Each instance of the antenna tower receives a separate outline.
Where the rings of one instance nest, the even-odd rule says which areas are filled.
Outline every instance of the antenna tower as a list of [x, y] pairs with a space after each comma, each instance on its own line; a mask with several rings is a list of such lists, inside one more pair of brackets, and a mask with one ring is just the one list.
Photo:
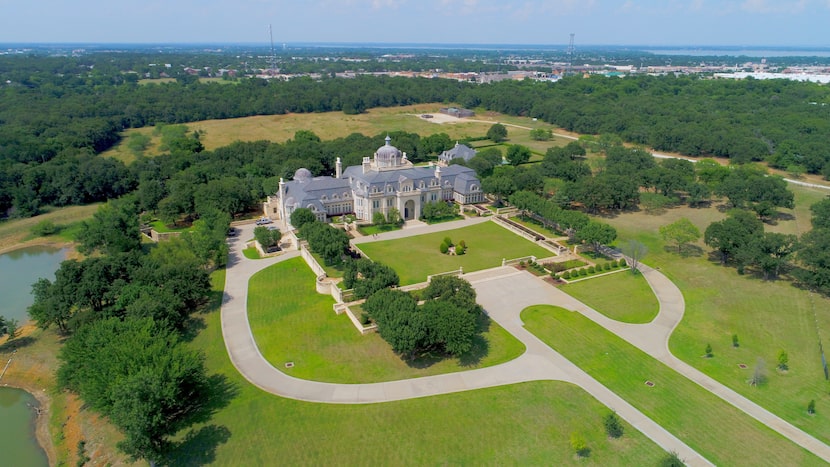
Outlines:
[[269, 24], [270, 51], [270, 70], [272, 75], [276, 69], [275, 62], [276, 62], [275, 55], [273, 37], [271, 24]]
[[568, 47], [567, 52], [568, 60], [567, 67], [565, 75], [567, 76], [572, 73], [572, 64], [574, 52], [574, 40], [575, 34], [570, 32], [570, 38]]

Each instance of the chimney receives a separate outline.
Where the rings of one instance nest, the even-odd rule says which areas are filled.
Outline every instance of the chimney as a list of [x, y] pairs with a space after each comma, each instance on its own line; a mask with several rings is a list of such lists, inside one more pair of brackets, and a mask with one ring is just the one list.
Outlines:
[[371, 165], [371, 160], [368, 156], [363, 158], [362, 167], [364, 175], [368, 170], [369, 172]]
[[342, 163], [340, 157], [337, 157], [336, 162], [336, 179], [340, 179], [342, 175]]

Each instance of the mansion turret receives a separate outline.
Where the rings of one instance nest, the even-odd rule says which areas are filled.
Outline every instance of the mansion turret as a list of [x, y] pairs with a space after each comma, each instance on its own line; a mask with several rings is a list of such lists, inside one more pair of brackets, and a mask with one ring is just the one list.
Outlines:
[[310, 208], [322, 222], [328, 217], [353, 214], [360, 220], [371, 222], [375, 213], [380, 211], [385, 217], [391, 208], [396, 208], [405, 221], [421, 217], [422, 206], [429, 202], [444, 201], [465, 204], [483, 202], [480, 182], [473, 169], [459, 165], [445, 166], [414, 166], [401, 151], [391, 145], [391, 138], [387, 135], [385, 144], [376, 151], [373, 158], [364, 157], [361, 165], [347, 167], [344, 171], [338, 157], [335, 177], [325, 176], [315, 177], [305, 168], [298, 169], [291, 181], [280, 181], [278, 194], [269, 197], [265, 207], [267, 215], [288, 220], [295, 208]]

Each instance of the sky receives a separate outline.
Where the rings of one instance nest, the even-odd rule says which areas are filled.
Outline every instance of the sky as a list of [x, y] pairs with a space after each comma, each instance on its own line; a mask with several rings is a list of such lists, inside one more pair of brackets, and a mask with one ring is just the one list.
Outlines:
[[269, 44], [268, 25], [272, 26], [274, 43], [347, 42], [396, 43], [525, 44], [557, 45], [568, 43], [570, 33], [575, 33], [575, 45], [725, 46], [791, 46], [830, 47], [830, 0], [663, 0], [314, 0], [28, 0], [0, 0], [0, 43], [198, 43], [221, 44], [254, 43]]

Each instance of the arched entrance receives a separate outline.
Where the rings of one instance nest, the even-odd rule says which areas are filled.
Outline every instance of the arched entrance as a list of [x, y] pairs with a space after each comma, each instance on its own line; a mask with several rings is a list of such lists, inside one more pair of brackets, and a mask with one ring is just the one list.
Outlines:
[[404, 220], [413, 220], [415, 217], [415, 204], [413, 200], [407, 200], [404, 206]]

